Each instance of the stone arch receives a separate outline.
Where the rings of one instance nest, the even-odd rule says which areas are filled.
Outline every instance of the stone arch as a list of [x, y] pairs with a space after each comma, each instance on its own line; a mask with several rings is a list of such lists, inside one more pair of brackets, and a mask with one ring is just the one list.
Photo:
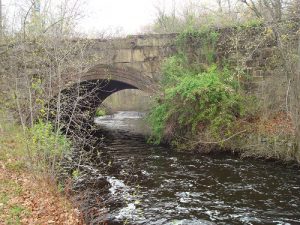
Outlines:
[[66, 128], [67, 126], [67, 130], [74, 129], [78, 130], [92, 123], [96, 109], [110, 95], [118, 91], [126, 89], [138, 89], [153, 95], [157, 90], [158, 84], [150, 77], [133, 68], [120, 66], [105, 65], [101, 64], [93, 67], [85, 74], [81, 77], [80, 81], [74, 82], [67, 82], [70, 84], [61, 93], [61, 99], [60, 104], [53, 104], [56, 105], [60, 105], [59, 116], [51, 119], [60, 120], [61, 127]]
[[96, 80], [104, 80], [108, 81], [112, 80], [124, 83], [143, 91], [150, 93], [155, 93], [157, 90], [158, 84], [154, 80], [151, 75], [152, 74], [147, 74], [131, 67], [122, 65], [113, 65], [99, 64], [90, 69], [82, 78], [81, 80], [85, 81]]

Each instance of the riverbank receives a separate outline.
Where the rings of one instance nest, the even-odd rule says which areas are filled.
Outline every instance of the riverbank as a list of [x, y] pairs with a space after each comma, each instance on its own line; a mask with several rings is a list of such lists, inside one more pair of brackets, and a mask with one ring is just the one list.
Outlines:
[[[284, 163], [288, 162], [300, 164], [300, 154], [296, 151], [295, 130], [291, 118], [284, 113], [279, 113], [267, 119], [258, 119], [247, 121], [237, 122], [236, 127], [240, 128], [228, 138], [217, 142], [210, 142], [201, 140], [201, 134], [193, 136], [189, 136], [185, 137], [185, 141], [180, 145], [174, 146], [166, 138], [163, 143], [167, 146], [188, 154], [209, 154], [209, 153], [222, 155], [224, 153], [237, 155], [242, 158], [259, 158], [265, 160], [276, 160]], [[117, 113], [99, 117], [95, 119], [95, 123], [100, 123], [102, 127], [117, 130], [119, 129], [143, 135], [147, 140], [151, 132], [143, 118], [147, 114], [130, 111], [119, 111]]]
[[197, 137], [193, 139], [187, 139], [187, 142], [195, 152], [208, 153], [212, 152], [217, 153], [227, 152], [239, 155], [242, 158], [250, 157], [251, 158], [258, 158], [266, 160], [276, 160], [284, 163], [288, 162], [300, 164], [300, 154], [297, 150], [297, 147], [295, 135], [295, 131], [293, 127], [292, 121], [285, 113], [279, 113], [267, 119], [257, 119], [253, 121], [241, 123], [237, 125], [240, 131], [235, 133], [228, 138], [217, 142], [208, 143], [202, 142]]
[[55, 224], [78, 225], [83, 225], [82, 219], [79, 211], [70, 201], [62, 191], [55, 181], [48, 175], [34, 169], [29, 163], [28, 158], [28, 154], [24, 140], [23, 132], [20, 127], [9, 124], [1, 124], [0, 129], [0, 224]]

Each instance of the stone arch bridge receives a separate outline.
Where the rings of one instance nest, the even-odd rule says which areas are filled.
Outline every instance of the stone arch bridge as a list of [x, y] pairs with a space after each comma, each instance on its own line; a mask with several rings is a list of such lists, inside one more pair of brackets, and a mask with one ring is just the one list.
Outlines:
[[[66, 81], [66, 87], [63, 91], [61, 105], [60, 120], [70, 123], [74, 119], [78, 120], [88, 114], [91, 119], [97, 107], [110, 95], [118, 91], [126, 89], [138, 89], [150, 94], [155, 94], [159, 89], [159, 81], [161, 78], [161, 72], [160, 68], [163, 60], [176, 52], [175, 41], [177, 34], [152, 34], [150, 35], [137, 35], [107, 40], [100, 39], [90, 40], [86, 51], [89, 57], [96, 59], [95, 62], [85, 74], [81, 75], [80, 81], [71, 79]], [[81, 126], [82, 122], [76, 120], [72, 127], [77, 126]]]
[[[101, 103], [104, 99], [113, 93], [125, 89], [139, 89], [151, 94], [159, 91], [159, 81], [161, 78], [161, 66], [164, 59], [177, 52], [175, 40], [178, 34], [160, 34], [138, 35], [108, 40], [88, 40], [87, 49], [87, 56], [96, 59], [94, 64], [85, 74], [81, 75], [80, 82], [70, 80], [65, 84], [71, 84], [71, 88], [66, 88], [62, 97], [67, 99], [61, 103], [62, 114], [66, 121], [73, 121], [69, 118], [79, 118], [89, 113], [91, 119], [94, 111]], [[284, 73], [281, 58], [281, 54], [277, 47], [276, 35], [266, 35], [267, 27], [261, 26], [257, 27], [252, 27], [242, 30], [235, 28], [226, 28], [218, 30], [218, 39], [211, 47], [204, 39], [199, 40], [191, 38], [188, 39], [188, 46], [185, 46], [188, 59], [200, 63], [205, 62], [208, 50], [213, 48], [216, 64], [226, 63], [232, 67], [236, 67], [242, 69], [242, 74], [251, 75], [253, 79], [247, 85], [247, 91], [253, 94], [263, 101], [270, 103], [268, 107], [278, 107], [279, 104], [285, 107], [286, 97], [286, 86], [288, 82]], [[291, 33], [290, 39], [293, 40], [288, 47], [290, 52], [297, 51], [299, 23], [297, 22], [291, 31], [289, 24], [287, 31], [283, 30], [283, 32]], [[80, 126], [75, 123], [74, 126]], [[276, 99], [274, 94], [276, 91]], [[78, 113], [74, 112], [78, 109]]]
[[161, 72], [160, 67], [163, 60], [176, 52], [175, 41], [177, 34], [162, 34], [140, 35], [135, 35], [124, 38], [119, 38], [108, 40], [98, 39], [100, 40], [92, 40], [87, 49], [88, 54], [97, 59], [95, 65], [91, 67], [89, 71], [81, 77], [81, 82], [92, 81], [99, 81], [103, 82], [108, 86], [114, 89], [109, 89], [112, 93], [116, 91], [129, 88], [138, 89], [150, 93], [156, 92], [159, 87], [159, 81], [161, 77]]
[[[83, 81], [92, 80], [104, 80], [112, 82], [116, 81], [116, 82], [124, 84], [121, 88], [134, 88], [149, 92], [155, 92], [158, 88], [158, 82], [161, 78], [160, 67], [163, 60], [176, 52], [175, 41], [177, 34], [153, 34], [151, 35], [141, 35], [129, 36], [125, 38], [121, 38], [109, 40], [93, 40], [90, 48], [87, 49], [88, 53], [97, 58], [97, 63], [82, 78]], [[116, 89], [120, 88], [115, 84]]]

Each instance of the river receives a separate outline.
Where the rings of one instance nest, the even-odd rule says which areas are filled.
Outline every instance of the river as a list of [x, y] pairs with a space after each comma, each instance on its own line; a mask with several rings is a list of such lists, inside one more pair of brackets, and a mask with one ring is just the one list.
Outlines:
[[[277, 162], [249, 159], [240, 159], [239, 157], [227, 154], [209, 155], [198, 155], [174, 152], [167, 147], [148, 145], [144, 136], [150, 133], [143, 120], [144, 113], [134, 112], [119, 112], [112, 116], [105, 116], [94, 120], [101, 129], [101, 134], [105, 133], [102, 147], [94, 150], [100, 158], [106, 159], [105, 165], [101, 162], [96, 160], [91, 164], [86, 165], [89, 175], [79, 175], [77, 185], [85, 188], [79, 189], [81, 194], [89, 189], [89, 200], [85, 202], [86, 217], [90, 224], [97, 224], [104, 220], [109, 224], [185, 224], [189, 225], [200, 224], [300, 224], [300, 172], [299, 167], [292, 165], [287, 165]], [[101, 186], [93, 185], [93, 190], [87, 187], [92, 184], [86, 180], [107, 180]], [[95, 199], [100, 199], [97, 205]], [[105, 185], [107, 191], [103, 190]]]

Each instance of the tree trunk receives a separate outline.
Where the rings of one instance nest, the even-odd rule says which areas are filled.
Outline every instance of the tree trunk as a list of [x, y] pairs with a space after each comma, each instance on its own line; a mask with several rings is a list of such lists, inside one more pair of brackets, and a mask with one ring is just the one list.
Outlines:
[[296, 76], [295, 82], [296, 80], [295, 89], [295, 93], [296, 107], [295, 111], [296, 115], [295, 114], [295, 119], [296, 125], [295, 123], [296, 130], [296, 134], [297, 152], [297, 158], [299, 162], [300, 160], [300, 107], [299, 109], [300, 105], [300, 36], [299, 34], [298, 41], [298, 57], [299, 55], [297, 70], [295, 74]]

